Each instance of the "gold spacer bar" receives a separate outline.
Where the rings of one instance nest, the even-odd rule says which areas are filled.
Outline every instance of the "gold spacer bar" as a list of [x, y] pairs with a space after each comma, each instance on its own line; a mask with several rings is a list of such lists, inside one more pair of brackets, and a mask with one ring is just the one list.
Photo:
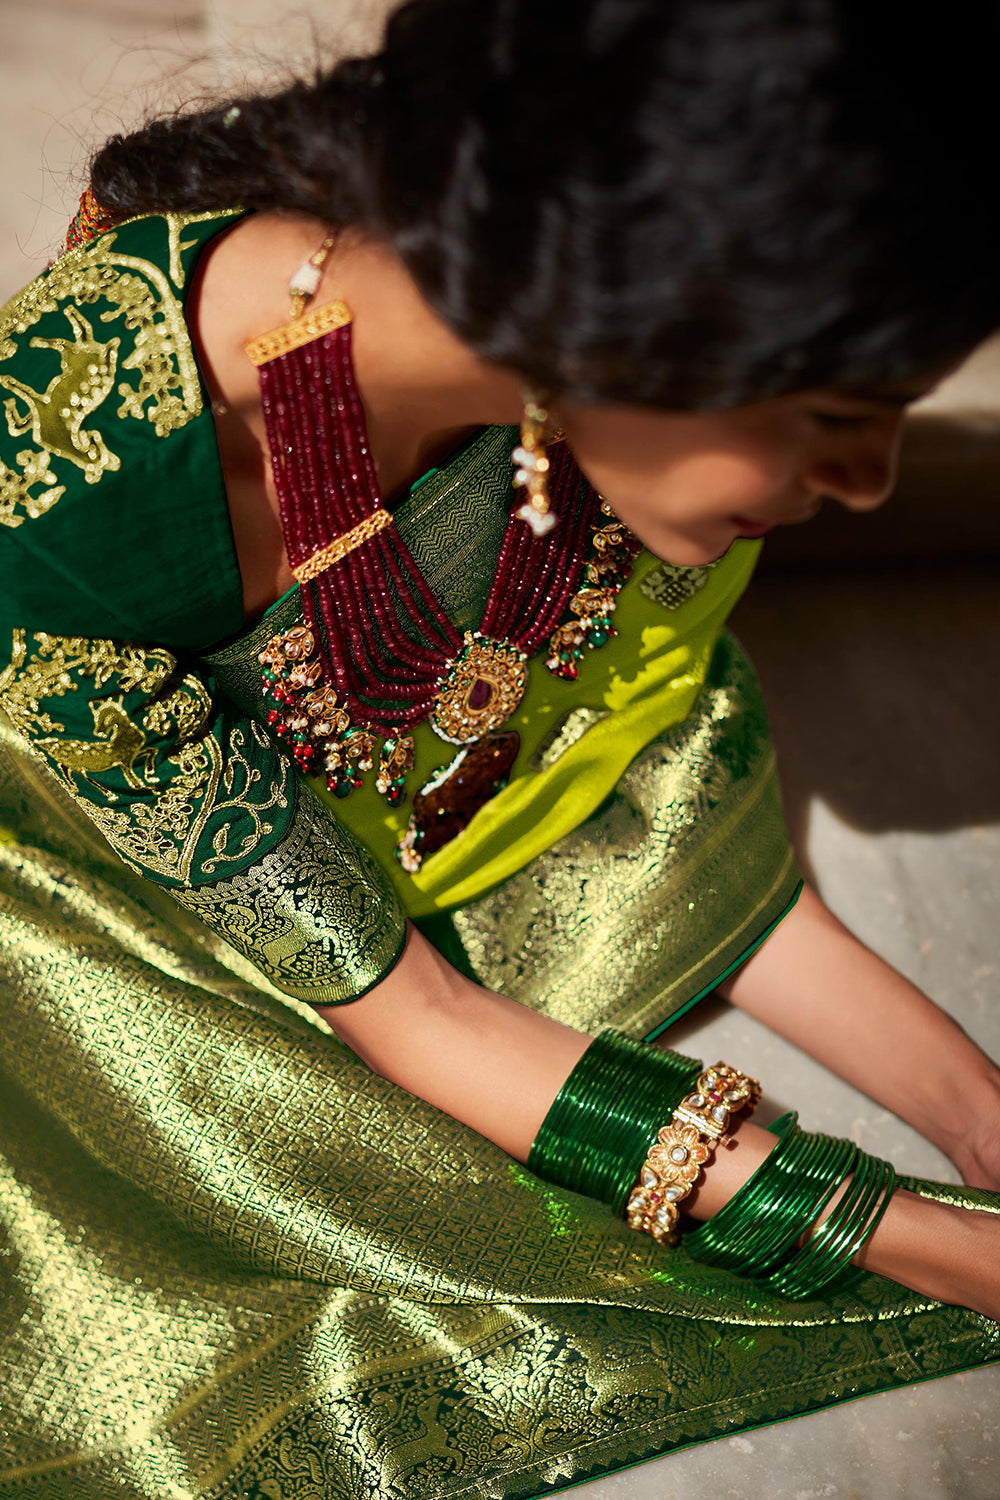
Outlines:
[[352, 320], [351, 314], [344, 302], [337, 300], [306, 313], [289, 323], [247, 341], [243, 347], [252, 363], [259, 367], [284, 354], [309, 343], [327, 333], [349, 324]]
[[303, 563], [292, 570], [297, 581], [301, 584], [311, 581], [335, 563], [376, 535], [393, 522], [392, 513], [380, 507], [349, 531], [341, 535], [311, 556]]

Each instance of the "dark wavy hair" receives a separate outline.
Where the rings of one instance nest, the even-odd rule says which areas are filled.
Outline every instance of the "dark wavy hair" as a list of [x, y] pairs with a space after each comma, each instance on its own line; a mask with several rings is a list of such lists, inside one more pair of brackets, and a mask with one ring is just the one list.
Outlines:
[[916, 9], [855, 0], [410, 0], [391, 17], [380, 54], [347, 61], [274, 95], [248, 96], [112, 138], [92, 162], [94, 195], [114, 216], [227, 207], [306, 213], [333, 225], [357, 225], [394, 246], [430, 304], [477, 353], [566, 396], [691, 409], [731, 406], [797, 389], [893, 382], [961, 355], [1000, 323], [1000, 276], [993, 227], [993, 78], [1000, 42], [997, 4], [958, 0], [931, 21]]

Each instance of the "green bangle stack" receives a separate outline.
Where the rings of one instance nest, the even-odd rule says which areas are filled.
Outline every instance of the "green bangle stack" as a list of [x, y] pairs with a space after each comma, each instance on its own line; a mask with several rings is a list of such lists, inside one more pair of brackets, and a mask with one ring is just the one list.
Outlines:
[[550, 1181], [602, 1201], [620, 1213], [660, 1127], [694, 1085], [701, 1072], [701, 1063], [680, 1055], [641, 1044], [610, 1030], [601, 1033], [591, 1044], [565, 1082], [542, 1123], [528, 1158], [529, 1169]]
[[[795, 1113], [786, 1115], [769, 1128], [779, 1142], [759, 1168], [721, 1210], [684, 1240], [687, 1251], [696, 1258], [760, 1280], [788, 1297], [807, 1297], [830, 1282], [842, 1271], [875, 1230], [895, 1187], [895, 1174], [889, 1164], [865, 1154], [851, 1142], [800, 1130]], [[850, 1184], [823, 1224], [800, 1251], [795, 1246], [847, 1179]]]

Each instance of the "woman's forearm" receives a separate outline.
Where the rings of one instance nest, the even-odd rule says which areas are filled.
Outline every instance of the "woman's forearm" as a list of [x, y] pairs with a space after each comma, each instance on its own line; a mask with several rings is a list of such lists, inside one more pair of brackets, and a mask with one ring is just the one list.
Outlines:
[[[385, 981], [355, 1003], [320, 1010], [340, 1037], [377, 1072], [474, 1129], [523, 1163], [557, 1093], [592, 1039], [504, 997], [479, 987], [459, 974], [412, 928], [404, 957]], [[1000, 1219], [897, 1193], [859, 1261], [927, 1296], [960, 1302], [996, 1316], [1000, 1313]], [[776, 1145], [775, 1136], [749, 1122], [743, 1122], [728, 1145], [719, 1149], [683, 1206], [697, 1219], [711, 1217], [742, 1187]]]
[[719, 991], [914, 1127], [952, 1158], [971, 1185], [1000, 1188], [1000, 1071], [953, 1019], [845, 929], [808, 886], [792, 911], [759, 950]]
[[554, 1098], [592, 1039], [501, 995], [477, 985], [457, 972], [420, 933], [410, 926], [404, 956], [387, 978], [361, 999], [348, 1005], [317, 1008], [340, 1038], [375, 1071], [475, 1130], [524, 1163], [533, 1140]]

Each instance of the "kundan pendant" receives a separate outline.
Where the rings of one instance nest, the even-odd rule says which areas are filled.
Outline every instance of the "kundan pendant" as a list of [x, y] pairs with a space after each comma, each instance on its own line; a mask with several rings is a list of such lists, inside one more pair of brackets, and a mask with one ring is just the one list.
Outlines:
[[440, 738], [454, 744], [467, 744], [497, 730], [513, 713], [523, 697], [527, 682], [527, 656], [509, 641], [496, 641], [472, 632], [466, 632], [463, 651], [448, 673], [436, 695], [430, 718], [431, 726]]

